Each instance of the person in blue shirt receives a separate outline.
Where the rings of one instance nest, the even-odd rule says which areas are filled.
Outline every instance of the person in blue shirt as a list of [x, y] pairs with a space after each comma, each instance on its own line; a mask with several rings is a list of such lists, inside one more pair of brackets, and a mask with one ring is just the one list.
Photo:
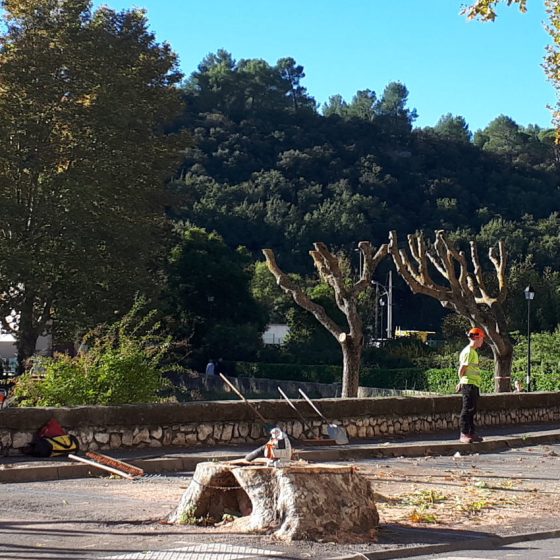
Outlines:
[[206, 366], [205, 373], [205, 377], [207, 378], [210, 376], [214, 376], [216, 372], [215, 364], [213, 360], [211, 359]]

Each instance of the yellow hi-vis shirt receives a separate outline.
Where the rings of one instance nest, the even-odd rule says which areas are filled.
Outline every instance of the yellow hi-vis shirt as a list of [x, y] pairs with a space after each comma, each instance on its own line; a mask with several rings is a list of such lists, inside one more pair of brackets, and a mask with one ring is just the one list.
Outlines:
[[460, 366], [467, 366], [465, 373], [460, 379], [459, 384], [471, 384], [480, 387], [481, 383], [481, 378], [479, 366], [479, 359], [477, 351], [468, 344], [461, 352], [459, 362]]

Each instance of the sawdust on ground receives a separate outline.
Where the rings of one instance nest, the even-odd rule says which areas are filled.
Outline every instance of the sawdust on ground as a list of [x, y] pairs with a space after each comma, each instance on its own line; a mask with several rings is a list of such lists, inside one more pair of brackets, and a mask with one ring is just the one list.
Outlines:
[[[302, 542], [281, 544], [266, 535], [233, 534], [224, 526], [173, 526], [162, 523], [177, 506], [183, 493], [190, 483], [190, 474], [146, 478], [135, 481], [101, 478], [6, 485], [1, 520], [8, 528], [4, 536], [4, 546], [11, 550], [17, 546], [26, 559], [39, 550], [43, 558], [50, 558], [45, 551], [51, 547], [55, 552], [60, 544], [60, 531], [75, 541], [74, 548], [88, 550], [169, 550], [177, 547], [178, 541], [213, 542], [279, 548], [299, 558], [325, 558], [352, 552], [360, 553], [387, 548], [441, 541], [450, 532], [463, 539], [466, 532], [506, 535], [557, 528], [557, 505], [560, 492], [560, 445], [512, 450], [504, 453], [450, 457], [401, 458], [352, 462], [370, 481], [376, 495], [381, 524], [378, 535], [365, 544], [343, 544], [333, 537], [324, 543]], [[395, 527], [413, 528], [421, 531], [395, 532]], [[46, 523], [54, 530], [45, 531]]]
[[462, 530], [484, 530], [503, 535], [522, 531], [537, 530], [546, 526], [548, 521], [556, 518], [560, 493], [560, 456], [552, 449], [544, 446], [533, 449], [514, 450], [497, 456], [494, 461], [483, 456], [428, 457], [419, 459], [404, 459], [373, 464], [360, 465], [359, 470], [369, 479], [376, 494], [376, 503], [382, 524], [405, 524], [417, 526], [437, 526]]

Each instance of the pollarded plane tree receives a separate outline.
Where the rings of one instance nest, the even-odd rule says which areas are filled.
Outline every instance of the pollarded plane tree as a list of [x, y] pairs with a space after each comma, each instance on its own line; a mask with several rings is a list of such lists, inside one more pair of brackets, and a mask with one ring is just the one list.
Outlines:
[[[443, 307], [452, 310], [469, 321], [471, 325], [481, 327], [486, 334], [486, 339], [493, 353], [494, 361], [495, 389], [498, 393], [511, 391], [511, 370], [513, 347], [508, 332], [503, 306], [507, 294], [506, 277], [507, 254], [503, 240], [498, 243], [498, 251], [494, 248], [489, 249], [489, 258], [494, 268], [497, 282], [496, 295], [492, 295], [487, 285], [475, 241], [470, 241], [470, 265], [464, 252], [457, 249], [441, 229], [436, 234], [435, 242], [428, 247], [423, 235], [419, 233], [408, 236], [408, 249], [399, 249], [397, 235], [393, 230], [390, 234], [389, 250], [399, 273], [414, 293], [427, 295], [439, 301]], [[434, 280], [431, 273], [431, 268], [435, 269], [442, 280], [441, 284]]]
[[314, 249], [310, 253], [321, 281], [326, 283], [332, 288], [336, 305], [345, 316], [347, 325], [341, 326], [328, 315], [324, 307], [313, 301], [293, 279], [281, 270], [271, 249], [263, 249], [268, 268], [275, 277], [277, 283], [283, 291], [291, 295], [295, 302], [314, 316], [340, 344], [343, 356], [342, 397], [357, 397], [358, 391], [361, 355], [364, 347], [363, 325], [358, 309], [358, 298], [371, 284], [372, 276], [379, 263], [388, 253], [388, 247], [385, 243], [375, 251], [370, 242], [362, 241], [357, 245], [361, 252], [363, 265], [361, 275], [357, 282], [352, 282], [343, 272], [340, 258], [331, 253], [324, 243], [314, 243]]

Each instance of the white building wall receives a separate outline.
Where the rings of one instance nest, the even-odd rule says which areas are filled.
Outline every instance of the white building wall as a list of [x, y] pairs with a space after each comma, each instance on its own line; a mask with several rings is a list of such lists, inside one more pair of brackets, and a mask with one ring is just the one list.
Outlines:
[[[7, 359], [15, 358], [17, 355], [17, 350], [14, 336], [7, 334], [0, 334], [0, 358]], [[49, 334], [48, 336], [40, 336], [37, 341], [36, 349], [36, 353], [42, 355], [49, 355], [52, 347], [52, 338]]]
[[262, 336], [263, 342], [265, 344], [276, 344], [278, 345], [283, 344], [285, 339], [289, 332], [289, 327], [285, 324], [269, 324], [266, 329]]

